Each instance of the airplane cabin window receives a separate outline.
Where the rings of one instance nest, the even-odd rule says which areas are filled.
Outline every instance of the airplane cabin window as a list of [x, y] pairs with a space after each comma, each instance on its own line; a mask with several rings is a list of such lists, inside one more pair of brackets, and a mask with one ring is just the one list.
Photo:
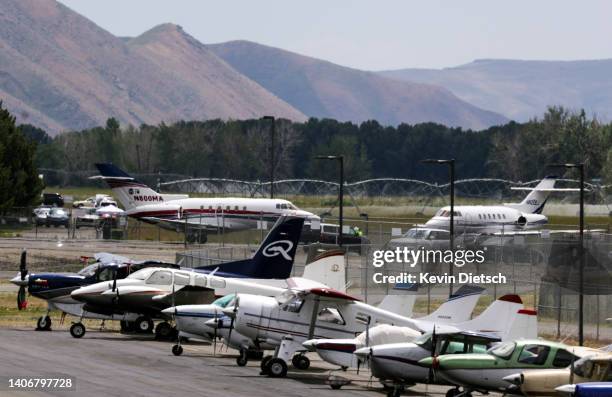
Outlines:
[[147, 280], [146, 279], [146, 284], [165, 285], [171, 285], [172, 281], [172, 274], [170, 271], [162, 270], [158, 270], [151, 274]]
[[276, 204], [276, 208], [279, 209], [280, 209], [280, 204]]
[[283, 310], [286, 311], [294, 313], [299, 313], [304, 302], [304, 300], [299, 298], [295, 298], [285, 305], [284, 304]]
[[101, 281], [106, 281], [113, 280], [114, 276], [114, 272], [112, 268], [108, 267], [110, 268], [106, 268], [99, 272], [98, 276], [98, 280]]
[[479, 219], [482, 219], [481, 214], [478, 214]]
[[174, 283], [177, 285], [189, 285], [190, 278], [189, 274], [184, 273], [180, 273], [176, 272], [175, 274]]
[[530, 344], [532, 345], [525, 345], [523, 348], [517, 361], [521, 363], [536, 365], [543, 365], [546, 361], [548, 357], [550, 350], [549, 346]]
[[226, 206], [226, 210], [229, 211], [231, 210], [231, 206], [227, 205], [229, 206]]
[[559, 349], [556, 354], [552, 364], [554, 368], [565, 368], [571, 365], [572, 361], [576, 362], [575, 361], [579, 358], [569, 352], [563, 349]]
[[346, 323], [338, 309], [334, 307], [327, 307], [320, 310], [317, 316], [317, 321], [327, 322], [329, 323], [341, 325], [345, 325]]
[[246, 211], [247, 209], [247, 207], [245, 206], [243, 206], [243, 211]]

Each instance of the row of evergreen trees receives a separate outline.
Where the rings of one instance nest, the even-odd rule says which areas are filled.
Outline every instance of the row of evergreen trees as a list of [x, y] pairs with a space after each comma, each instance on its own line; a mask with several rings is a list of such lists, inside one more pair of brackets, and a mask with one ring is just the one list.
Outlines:
[[432, 167], [421, 164], [419, 160], [426, 158], [456, 158], [458, 178], [494, 177], [527, 181], [547, 175], [546, 164], [553, 162], [585, 162], [588, 179], [601, 178], [609, 183], [612, 179], [612, 125], [586, 116], [584, 112], [572, 112], [560, 107], [550, 108], [542, 118], [523, 123], [512, 122], [480, 131], [464, 130], [431, 123], [413, 125], [383, 126], [374, 120], [358, 124], [327, 119], [311, 119], [304, 123], [275, 120], [275, 148], [271, 147], [271, 122], [266, 120], [224, 121], [220, 120], [179, 122], [170, 124], [131, 126], [121, 127], [113, 117], [102, 127], [63, 133], [51, 139], [44, 131], [30, 125], [15, 126], [15, 119], [0, 106], [0, 203], [5, 206], [23, 205], [39, 197], [42, 187], [36, 168], [43, 171], [48, 185], [77, 185], [87, 183], [95, 162], [112, 162], [135, 174], [172, 174], [176, 177], [213, 177], [252, 180], [269, 180], [271, 151], [274, 150], [276, 178], [310, 178], [333, 180], [337, 179], [337, 170], [327, 162], [314, 160], [317, 155], [341, 154], [345, 156], [346, 179], [350, 181], [380, 177], [410, 178], [443, 182], [447, 180], [447, 170], [443, 167]]

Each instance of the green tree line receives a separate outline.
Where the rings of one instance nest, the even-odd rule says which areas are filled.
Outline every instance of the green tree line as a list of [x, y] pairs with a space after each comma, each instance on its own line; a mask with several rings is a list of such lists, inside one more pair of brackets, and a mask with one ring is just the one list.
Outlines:
[[373, 120], [357, 124], [327, 119], [311, 119], [301, 124], [279, 119], [274, 122], [275, 146], [271, 147], [271, 121], [265, 120], [221, 121], [182, 121], [170, 124], [131, 126], [121, 126], [113, 117], [102, 127], [63, 133], [51, 139], [33, 126], [21, 126], [29, 137], [38, 143], [36, 154], [36, 166], [40, 168], [64, 170], [66, 174], [50, 176], [46, 183], [67, 185], [85, 183], [86, 179], [77, 176], [93, 170], [95, 162], [112, 162], [134, 174], [174, 174], [192, 177], [212, 177], [251, 180], [269, 180], [272, 153], [276, 178], [312, 178], [336, 181], [338, 171], [329, 162], [314, 160], [317, 155], [341, 154], [345, 156], [346, 179], [350, 181], [380, 177], [411, 178], [442, 182], [447, 180], [447, 170], [443, 167], [434, 167], [421, 164], [419, 160], [426, 158], [456, 158], [458, 178], [492, 177], [526, 181], [552, 173], [545, 166], [552, 162], [585, 162], [588, 178], [612, 179], [612, 125], [587, 117], [584, 111], [575, 112], [559, 107], [549, 108], [544, 116], [525, 123], [512, 122], [480, 131], [474, 131], [428, 123], [414, 125], [402, 124], [396, 127], [384, 126]]

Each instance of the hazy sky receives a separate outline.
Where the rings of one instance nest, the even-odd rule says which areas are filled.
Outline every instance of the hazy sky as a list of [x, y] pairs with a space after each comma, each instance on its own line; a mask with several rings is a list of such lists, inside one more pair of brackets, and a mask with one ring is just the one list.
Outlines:
[[168, 22], [179, 24], [190, 34], [206, 44], [239, 39], [245, 39], [328, 60], [342, 65], [371, 70], [411, 67], [438, 67], [455, 66], [479, 58], [508, 58], [558, 60], [612, 58], [612, 0], [509, 0], [505, 1], [485, 0], [369, 0], [214, 0], [59, 0], [114, 34], [121, 36], [136, 36], [158, 24]]

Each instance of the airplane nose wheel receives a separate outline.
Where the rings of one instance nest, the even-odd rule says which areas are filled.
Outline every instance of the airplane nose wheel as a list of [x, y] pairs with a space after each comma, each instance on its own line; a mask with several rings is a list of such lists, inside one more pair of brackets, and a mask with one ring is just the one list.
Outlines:
[[183, 353], [183, 349], [181, 345], [177, 344], [172, 347], [172, 352], [175, 356], [179, 356]]
[[51, 320], [50, 316], [46, 315], [45, 316], [38, 317], [36, 330], [41, 331], [47, 331], [51, 330], [52, 321]]
[[248, 360], [247, 351], [244, 349], [240, 349], [240, 353], [236, 360], [237, 365], [240, 366], [246, 366], [248, 362]]
[[156, 339], [161, 340], [171, 340], [174, 335], [174, 331], [171, 325], [167, 322], [161, 322], [156, 326], [155, 331], [155, 335]]
[[80, 323], [74, 323], [70, 328], [70, 334], [75, 338], [82, 338], [86, 331], [85, 327], [82, 323], [78, 322]]
[[270, 377], [278, 378], [285, 377], [287, 374], [288, 369], [287, 365], [283, 359], [277, 358], [272, 358], [267, 364], [267, 372]]
[[296, 368], [301, 370], [305, 370], [309, 368], [310, 364], [310, 360], [303, 354], [298, 354], [292, 357], [292, 365]]

